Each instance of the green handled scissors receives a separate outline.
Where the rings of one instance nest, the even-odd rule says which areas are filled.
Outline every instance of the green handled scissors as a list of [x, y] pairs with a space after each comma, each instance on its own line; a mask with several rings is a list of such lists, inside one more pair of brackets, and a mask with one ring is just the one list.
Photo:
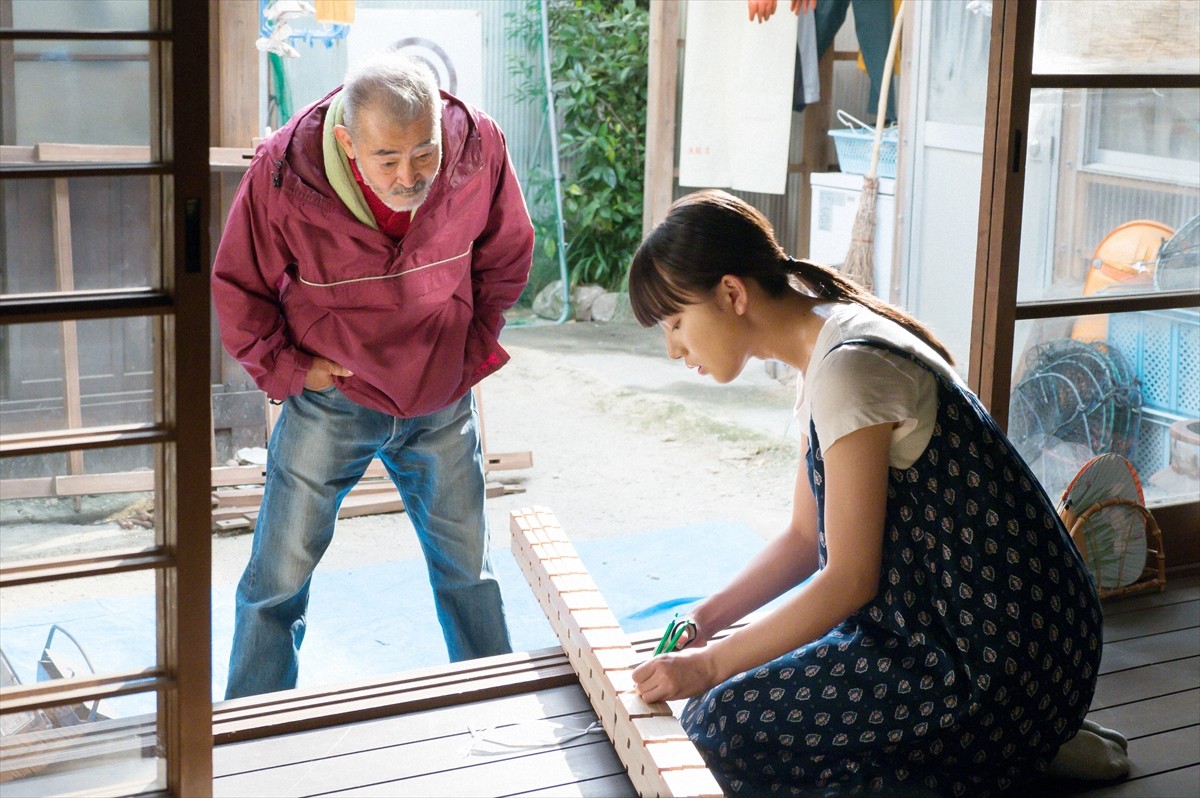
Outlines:
[[694, 639], [697, 631], [696, 623], [688, 618], [680, 618], [677, 612], [668, 625], [655, 651], [654, 656], [674, 650], [683, 634], [690, 630], [689, 642]]

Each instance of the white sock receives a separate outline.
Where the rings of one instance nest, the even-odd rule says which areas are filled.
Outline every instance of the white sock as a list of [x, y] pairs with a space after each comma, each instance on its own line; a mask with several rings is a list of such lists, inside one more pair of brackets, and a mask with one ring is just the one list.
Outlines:
[[1064, 743], [1051, 763], [1048, 772], [1052, 776], [1093, 781], [1109, 781], [1125, 777], [1129, 774], [1130, 763], [1124, 749], [1116, 741], [1082, 728], [1076, 736]]
[[1089, 731], [1101, 737], [1111, 740], [1116, 743], [1126, 752], [1128, 751], [1128, 741], [1117, 731], [1103, 727], [1091, 720], [1085, 719], [1082, 724], [1082, 729]]

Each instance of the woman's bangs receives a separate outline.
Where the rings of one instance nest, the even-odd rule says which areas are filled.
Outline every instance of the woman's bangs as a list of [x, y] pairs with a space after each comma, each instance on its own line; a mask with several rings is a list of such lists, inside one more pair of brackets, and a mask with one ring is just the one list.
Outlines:
[[637, 321], [644, 327], [649, 327], [678, 312], [690, 302], [688, 295], [668, 280], [657, 260], [651, 257], [635, 258], [629, 277], [629, 293], [632, 310]]

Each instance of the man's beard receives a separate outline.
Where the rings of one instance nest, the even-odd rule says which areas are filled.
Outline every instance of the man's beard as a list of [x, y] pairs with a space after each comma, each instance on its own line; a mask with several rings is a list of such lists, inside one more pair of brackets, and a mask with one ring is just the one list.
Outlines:
[[372, 182], [364, 180], [377, 198], [381, 201], [391, 210], [397, 212], [405, 211], [414, 212], [427, 198], [429, 187], [437, 175], [437, 171], [427, 180], [423, 179], [418, 181], [412, 191], [394, 190], [387, 192], [380, 191]]

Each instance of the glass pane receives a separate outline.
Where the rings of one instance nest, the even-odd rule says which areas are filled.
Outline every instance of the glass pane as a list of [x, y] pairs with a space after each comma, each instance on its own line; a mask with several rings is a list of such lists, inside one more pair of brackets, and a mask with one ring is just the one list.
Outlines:
[[[50, 795], [129, 795], [166, 789], [166, 761], [160, 744], [155, 693], [128, 696], [101, 702], [99, 709], [87, 704], [0, 715], [0, 773], [5, 795], [19, 796]], [[5, 660], [0, 666], [4, 685], [10, 684], [11, 673]]]
[[152, 211], [159, 206], [160, 182], [158, 177], [131, 176], [123, 177], [81, 177], [0, 181], [0, 199], [3, 209], [3, 256], [5, 267], [0, 273], [0, 294], [14, 294], [55, 291], [139, 288], [160, 285], [161, 265], [156, 245], [158, 238]]
[[1034, 73], [1102, 74], [1106, 73], [1125, 74], [1141, 73], [1196, 74], [1200, 65], [1200, 39], [1195, 35], [1200, 26], [1200, 3], [1170, 0], [1038, 0], [1033, 67]]
[[0, 461], [0, 561], [7, 565], [60, 557], [99, 554], [118, 549], [145, 548], [155, 544], [154, 482], [155, 446], [137, 446], [20, 457], [7, 457]]
[[931, 16], [930, 29], [927, 120], [962, 125], [982, 126], [984, 122], [988, 60], [990, 45], [990, 17], [980, 12], [980, 6], [967, 0], [951, 0], [930, 4], [927, 8]]
[[1177, 309], [1022, 322], [1017, 325], [1014, 351], [1016, 355], [1008, 430], [1011, 438], [1052, 497], [1057, 499], [1085, 462], [1096, 455], [1113, 452], [1128, 458], [1137, 469], [1148, 505], [1195, 500], [1200, 477], [1200, 309]]
[[1018, 301], [1185, 289], [1200, 290], [1200, 90], [1043, 90], [1032, 93]]
[[[154, 667], [157, 661], [155, 571], [142, 570], [112, 575], [62, 580], [50, 583], [17, 586], [0, 589], [0, 601], [5, 609], [0, 625], [0, 645], [20, 684], [83, 676], [102, 676]], [[152, 694], [141, 704], [119, 706], [107, 699], [89, 705], [82, 717], [98, 714], [117, 718], [117, 713], [136, 714], [155, 711]]]
[[134, 317], [130, 318], [19, 325], [0, 327], [0, 357], [4, 357], [5, 367], [0, 385], [0, 417], [5, 435], [107, 425], [157, 421], [154, 399], [155, 317]]
[[2, 144], [40, 147], [34, 156], [41, 161], [77, 161], [148, 160], [153, 120], [151, 116], [151, 43], [142, 41], [54, 41], [35, 40], [12, 42], [12, 122]]
[[148, 0], [36, 0], [10, 0], [12, 11], [12, 28], [18, 30], [149, 30], [150, 4]]

